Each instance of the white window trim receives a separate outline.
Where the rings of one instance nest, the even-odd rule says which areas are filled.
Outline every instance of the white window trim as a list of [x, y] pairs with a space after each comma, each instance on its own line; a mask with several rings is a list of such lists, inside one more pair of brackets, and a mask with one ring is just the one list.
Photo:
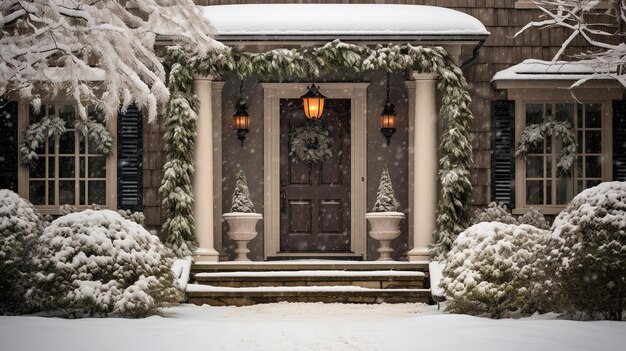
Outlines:
[[[612, 100], [600, 99], [599, 96], [594, 96], [584, 100], [578, 101], [571, 97], [567, 98], [563, 97], [559, 98], [545, 99], [541, 93], [529, 92], [527, 97], [515, 101], [515, 147], [525, 127], [526, 113], [526, 104], [533, 103], [553, 104], [564, 103], [595, 103], [602, 104], [602, 153], [603, 161], [601, 178], [603, 182], [611, 180], [612, 176]], [[526, 205], [526, 163], [521, 159], [515, 159], [515, 207], [512, 212], [515, 214], [521, 214], [525, 213], [532, 207], [544, 214], [557, 214], [565, 208], [567, 204], [559, 205]], [[553, 193], [557, 190], [553, 187], [552, 191]]]
[[[108, 118], [106, 121], [106, 127], [113, 138], [112, 151], [106, 160], [106, 187], [107, 191], [106, 204], [101, 206], [102, 208], [113, 209], [117, 209], [117, 118]], [[20, 101], [18, 108], [18, 144], [22, 144], [24, 137], [24, 132], [28, 126], [29, 116], [29, 104], [25, 101]], [[28, 168], [20, 165], [18, 167], [18, 194], [25, 199], [29, 199], [29, 175]], [[45, 215], [60, 215], [60, 206], [52, 205], [35, 205], [36, 209]], [[54, 99], [45, 101], [46, 104], [71, 104], [75, 105], [75, 103], [68, 99]], [[79, 209], [86, 208], [89, 206], [76, 206]]]

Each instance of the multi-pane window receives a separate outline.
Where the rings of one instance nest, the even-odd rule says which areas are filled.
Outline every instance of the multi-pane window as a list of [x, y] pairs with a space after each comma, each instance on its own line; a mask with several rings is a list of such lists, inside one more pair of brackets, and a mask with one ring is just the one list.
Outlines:
[[577, 151], [577, 160], [574, 168], [566, 178], [558, 174], [557, 165], [563, 146], [560, 137], [547, 137], [543, 143], [529, 150], [528, 156], [525, 166], [525, 206], [559, 206], [566, 205], [576, 194], [585, 189], [599, 184], [602, 180], [602, 126], [602, 104], [596, 103], [526, 103], [525, 108], [525, 125], [540, 123], [547, 118], [553, 118], [557, 121], [566, 121], [572, 128], [576, 135]]
[[[31, 108], [29, 115], [29, 123], [35, 123], [39, 121], [45, 116], [50, 117], [57, 116], [65, 121], [66, 132], [62, 135], [49, 138], [41, 148], [35, 151], [39, 158], [35, 165], [28, 170], [28, 198], [34, 205], [43, 206], [58, 206], [66, 204], [78, 206], [94, 204], [106, 205], [107, 195], [107, 162], [106, 157], [95, 152], [95, 145], [76, 129], [74, 123], [78, 117], [75, 105], [69, 104], [42, 104], [40, 111], [35, 111]], [[95, 110], [90, 108], [89, 117], [99, 122], [104, 123], [103, 115]]]

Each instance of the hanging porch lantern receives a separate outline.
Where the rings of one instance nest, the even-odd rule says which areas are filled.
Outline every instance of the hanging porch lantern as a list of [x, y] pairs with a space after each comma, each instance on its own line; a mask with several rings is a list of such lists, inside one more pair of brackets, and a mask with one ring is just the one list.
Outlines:
[[396, 114], [394, 105], [390, 103], [389, 98], [390, 87], [389, 86], [389, 73], [387, 73], [387, 85], [386, 100], [383, 111], [381, 115], [381, 134], [385, 137], [387, 141], [387, 145], [390, 145], [390, 140], [393, 135], [396, 131]]
[[322, 116], [324, 108], [324, 104], [326, 97], [320, 93], [319, 89], [320, 88], [313, 83], [308, 88], [307, 93], [302, 96], [304, 107], [304, 111], [307, 118], [314, 120], [320, 119]]
[[233, 116], [233, 127], [236, 132], [237, 137], [240, 141], [242, 148], [244, 145], [244, 141], [246, 138], [249, 131], [249, 127], [250, 117], [247, 111], [247, 107], [245, 102], [243, 99], [243, 79], [240, 85], [239, 99], [236, 105], [236, 110]]

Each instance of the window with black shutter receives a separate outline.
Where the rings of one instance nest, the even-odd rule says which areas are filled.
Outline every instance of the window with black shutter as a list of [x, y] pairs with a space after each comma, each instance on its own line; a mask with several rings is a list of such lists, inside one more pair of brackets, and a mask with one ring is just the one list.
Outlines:
[[508, 100], [492, 101], [492, 149], [491, 196], [493, 201], [504, 203], [510, 207], [514, 207], [515, 201], [514, 183], [515, 175], [514, 142], [515, 120], [515, 102]]
[[142, 135], [142, 112], [135, 106], [130, 106], [125, 113], [118, 114], [118, 168], [117, 166], [118, 180], [117, 188], [118, 194], [118, 209], [129, 209], [135, 211], [141, 211], [143, 206], [142, 171], [143, 152]]

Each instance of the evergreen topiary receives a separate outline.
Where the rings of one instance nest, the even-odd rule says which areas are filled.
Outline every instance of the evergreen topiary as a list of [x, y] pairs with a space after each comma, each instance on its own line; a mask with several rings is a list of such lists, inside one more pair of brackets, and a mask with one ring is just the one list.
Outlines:
[[26, 293], [34, 309], [53, 312], [73, 317], [118, 315], [129, 317], [141, 317], [157, 313], [158, 308], [178, 303], [182, 295], [175, 283], [172, 271], [173, 255], [160, 241], [135, 222], [124, 219], [119, 213], [109, 210], [85, 210], [60, 217], [51, 223], [44, 231], [37, 244], [36, 253], [33, 263], [37, 270], [33, 275], [33, 287]]
[[254, 213], [255, 209], [250, 197], [245, 175], [243, 171], [244, 170], [240, 170], [237, 177], [235, 188], [232, 198], [232, 204], [230, 212], [249, 213]]
[[24, 311], [25, 303], [24, 294], [27, 288], [27, 282], [26, 275], [32, 267], [30, 263], [35, 245], [44, 228], [45, 223], [32, 204], [12, 191], [5, 189], [0, 189], [0, 314], [8, 312], [15, 313]]
[[554, 273], [554, 281], [546, 283], [545, 291], [556, 290], [554, 304], [559, 311], [574, 313], [581, 312], [590, 318], [602, 317], [606, 319], [619, 320], [626, 318], [626, 182], [607, 182], [583, 191], [572, 200], [565, 210], [558, 215], [552, 226], [553, 238], [549, 252], [545, 259], [550, 271]]
[[377, 197], [375, 204], [372, 210], [374, 212], [392, 212], [397, 210], [398, 203], [395, 197], [389, 173], [387, 168], [384, 168], [381, 176], [378, 190]]

